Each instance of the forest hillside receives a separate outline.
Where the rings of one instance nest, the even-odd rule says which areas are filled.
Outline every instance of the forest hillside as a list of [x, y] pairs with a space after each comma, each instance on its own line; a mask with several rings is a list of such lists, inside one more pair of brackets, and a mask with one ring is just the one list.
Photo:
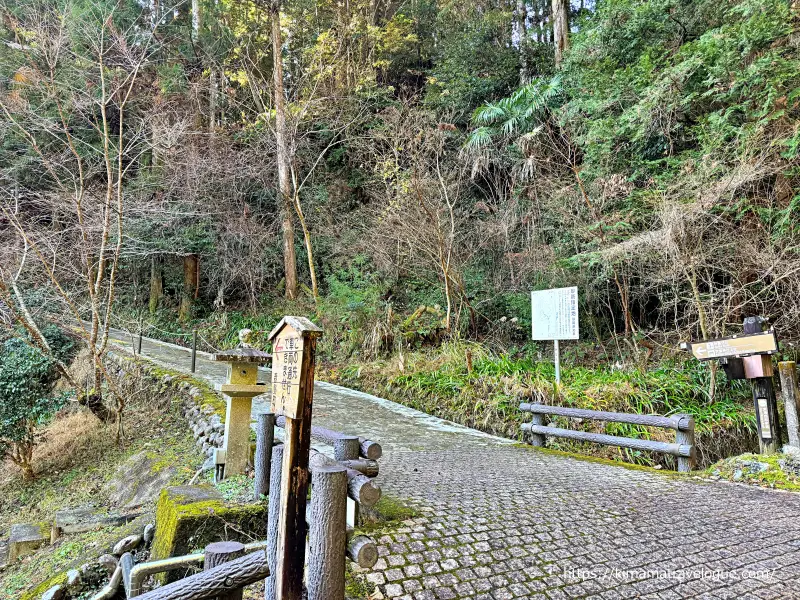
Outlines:
[[[487, 430], [516, 436], [520, 398], [642, 412], [692, 412], [708, 461], [753, 447], [755, 422], [748, 387], [679, 354], [678, 342], [737, 334], [745, 317], [763, 315], [780, 334], [785, 357], [794, 359], [800, 311], [800, 4], [789, 0], [548, 0], [268, 1], [0, 0], [0, 314], [5, 338], [23, 338], [50, 360], [80, 401], [104, 420], [122, 421], [124, 404], [104, 366], [110, 326], [186, 345], [198, 329], [201, 350], [236, 346], [240, 329], [251, 329], [257, 346], [282, 314], [308, 315], [324, 327], [322, 374]], [[564, 385], [553, 387], [550, 345], [530, 342], [530, 291], [578, 285], [582, 342], [564, 345]], [[48, 322], [73, 327], [94, 364], [87, 377], [76, 381], [42, 333]]]

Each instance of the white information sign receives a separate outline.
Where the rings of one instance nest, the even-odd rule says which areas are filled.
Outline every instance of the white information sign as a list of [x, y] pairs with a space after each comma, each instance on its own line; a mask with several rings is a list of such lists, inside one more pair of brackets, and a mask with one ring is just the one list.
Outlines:
[[532, 314], [532, 340], [579, 340], [578, 293], [578, 287], [569, 287], [531, 292]]

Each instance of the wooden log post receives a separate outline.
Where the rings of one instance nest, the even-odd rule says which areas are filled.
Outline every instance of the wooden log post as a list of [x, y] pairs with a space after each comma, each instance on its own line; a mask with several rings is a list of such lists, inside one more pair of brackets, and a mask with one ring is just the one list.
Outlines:
[[347, 478], [345, 467], [327, 465], [312, 468], [311, 520], [309, 538], [308, 575], [307, 582], [308, 600], [344, 600], [345, 586], [345, 555], [347, 543], [346, 522]]
[[264, 579], [269, 573], [266, 554], [265, 550], [259, 550], [210, 569], [161, 587], [137, 597], [140, 600], [211, 600], [220, 596], [224, 597], [228, 594]]
[[371, 478], [377, 477], [379, 474], [379, 466], [377, 461], [366, 459], [357, 459], [355, 460], [348, 460], [338, 461], [342, 466], [359, 472]]
[[[546, 436], [536, 433], [531, 433], [531, 445], [537, 447], [545, 447], [546, 443]], [[533, 425], [542, 426], [544, 423], [544, 415], [537, 413], [533, 413], [531, 423]]]
[[[222, 564], [238, 558], [245, 554], [245, 546], [239, 542], [229, 541], [222, 542], [217, 542], [207, 545], [204, 552], [205, 556], [204, 561], [204, 571], [208, 571]], [[216, 600], [242, 600], [243, 592], [242, 588], [226, 594], [218, 596]]]
[[347, 545], [347, 554], [350, 559], [364, 569], [370, 569], [376, 564], [379, 557], [376, 543], [372, 538], [362, 535], [352, 535], [349, 539]]
[[275, 415], [272, 413], [263, 413], [258, 415], [256, 434], [255, 470], [254, 489], [254, 496], [257, 501], [264, 497], [268, 496], [270, 488], [270, 472], [272, 461], [272, 456], [274, 441], [274, 431]]
[[694, 431], [694, 419], [688, 415], [678, 415], [685, 419], [685, 427], [676, 429], [676, 444], [681, 445], [688, 445], [693, 449], [691, 457], [677, 456], [678, 472], [689, 472], [694, 468], [696, 460], [695, 440]]
[[272, 390], [272, 412], [286, 416], [283, 459], [280, 492], [281, 498], [278, 525], [278, 541], [276, 561], [276, 600], [300, 600], [302, 595], [307, 531], [306, 508], [309, 479], [309, 465], [316, 345], [322, 330], [306, 318], [287, 316], [270, 332], [269, 338], [273, 345]]
[[334, 459], [338, 461], [354, 460], [359, 458], [360, 448], [360, 443], [358, 437], [354, 436], [345, 436], [334, 441]]
[[270, 474], [270, 488], [273, 492], [269, 494], [267, 532], [267, 552], [270, 574], [265, 583], [265, 600], [276, 600], [276, 580], [275, 576], [277, 560], [278, 532], [278, 524], [280, 509], [280, 486], [282, 477], [283, 445], [277, 445], [272, 452], [272, 462]]
[[[380, 500], [382, 493], [380, 486], [367, 476], [353, 469], [347, 469], [348, 485], [348, 497], [356, 502], [365, 506], [372, 506]], [[325, 465], [336, 465], [340, 463], [323, 454], [312, 449], [310, 457], [310, 466]]]
[[359, 437], [360, 449], [361, 455], [367, 459], [376, 460], [382, 457], [382, 446], [378, 443], [363, 437]]
[[795, 361], [785, 361], [779, 363], [778, 367], [781, 383], [788, 433], [788, 445], [792, 446], [796, 448], [800, 448], [800, 424], [798, 418], [798, 400], [800, 397], [800, 392], [798, 392], [798, 381]]
[[[769, 375], [755, 377], [751, 378], [755, 410], [759, 435], [760, 453], [765, 454], [773, 454], [779, 450], [781, 439], [776, 397], [774, 391], [771, 369], [771, 363], [769, 363]], [[764, 320], [760, 317], [747, 317], [743, 324], [745, 334], [762, 333]], [[762, 363], [763, 356], [745, 357], [745, 373], [748, 374], [748, 361]]]
[[[352, 461], [358, 459], [360, 452], [360, 442], [358, 437], [352, 436], [343, 436], [334, 442], [334, 459], [337, 461]], [[358, 526], [360, 522], [360, 504], [350, 499], [347, 499], [346, 516], [346, 524], [354, 528]]]

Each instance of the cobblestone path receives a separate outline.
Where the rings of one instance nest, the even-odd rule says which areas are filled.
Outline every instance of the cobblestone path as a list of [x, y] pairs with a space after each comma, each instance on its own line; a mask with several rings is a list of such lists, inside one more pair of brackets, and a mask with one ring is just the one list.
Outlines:
[[[321, 382], [315, 390], [313, 423], [379, 440], [385, 449], [379, 480], [386, 494], [403, 499], [416, 509], [417, 516], [377, 534], [380, 558], [375, 568], [364, 574], [386, 599], [418, 600], [468, 598], [477, 600], [601, 598], [704, 599], [800, 599], [800, 495], [698, 480], [574, 459], [518, 446], [510, 442], [431, 417], [383, 399]], [[145, 339], [143, 354], [188, 373], [188, 352]], [[216, 383], [224, 376], [224, 366], [198, 358], [198, 374]], [[265, 409], [257, 401], [254, 412]], [[127, 337], [118, 340], [130, 347]]]

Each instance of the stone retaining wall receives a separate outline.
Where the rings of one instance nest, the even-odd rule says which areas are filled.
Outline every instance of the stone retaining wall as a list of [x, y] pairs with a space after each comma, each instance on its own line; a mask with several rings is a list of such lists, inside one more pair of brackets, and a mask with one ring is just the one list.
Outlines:
[[112, 353], [109, 351], [107, 368], [111, 375], [115, 376], [124, 392], [136, 380], [152, 386], [151, 395], [165, 397], [168, 402], [180, 402], [182, 412], [186, 419], [198, 447], [202, 449], [206, 456], [211, 456], [214, 448], [223, 447], [226, 407], [225, 399], [208, 385], [179, 372], [162, 367], [143, 359], [116, 350]]

